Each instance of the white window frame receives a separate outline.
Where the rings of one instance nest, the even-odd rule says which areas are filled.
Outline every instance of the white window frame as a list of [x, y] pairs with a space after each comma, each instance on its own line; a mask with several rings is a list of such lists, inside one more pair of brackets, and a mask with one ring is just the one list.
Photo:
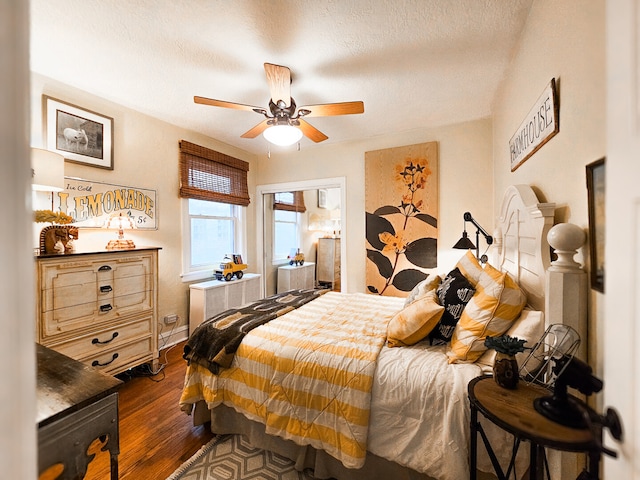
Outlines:
[[[191, 217], [189, 213], [189, 198], [181, 198], [182, 235], [182, 271], [181, 278], [183, 282], [189, 282], [213, 278], [213, 270], [220, 264], [221, 259], [210, 265], [200, 265], [197, 267], [191, 267]], [[235, 217], [234, 232], [234, 252], [227, 253], [240, 253], [246, 260], [246, 207], [235, 205], [231, 205]]]

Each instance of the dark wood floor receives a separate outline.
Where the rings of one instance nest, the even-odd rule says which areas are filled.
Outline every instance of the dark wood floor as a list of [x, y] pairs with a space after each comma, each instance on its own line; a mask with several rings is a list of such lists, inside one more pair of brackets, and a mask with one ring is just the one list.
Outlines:
[[[167, 363], [162, 372], [155, 376], [138, 376], [127, 378], [119, 391], [120, 454], [119, 459], [119, 480], [163, 480], [212, 438], [213, 434], [205, 427], [193, 427], [192, 418], [180, 410], [178, 404], [184, 379], [186, 364], [181, 356], [183, 344], [181, 343], [160, 354], [161, 363]], [[105, 480], [109, 478], [109, 457], [107, 452], [99, 452], [99, 442], [95, 442], [92, 448], [99, 453], [90, 465], [85, 480]]]

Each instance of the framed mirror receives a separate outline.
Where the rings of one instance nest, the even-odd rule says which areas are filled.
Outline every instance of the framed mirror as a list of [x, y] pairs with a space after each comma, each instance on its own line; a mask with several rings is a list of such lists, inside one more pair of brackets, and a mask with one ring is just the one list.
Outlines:
[[[345, 275], [346, 201], [344, 177], [303, 181], [258, 186], [256, 195], [258, 216], [257, 221], [257, 247], [262, 256], [260, 268], [264, 296], [295, 288], [308, 288], [321, 285], [341, 292], [343, 284], [342, 279]], [[320, 190], [325, 200], [320, 207], [317, 202]]]

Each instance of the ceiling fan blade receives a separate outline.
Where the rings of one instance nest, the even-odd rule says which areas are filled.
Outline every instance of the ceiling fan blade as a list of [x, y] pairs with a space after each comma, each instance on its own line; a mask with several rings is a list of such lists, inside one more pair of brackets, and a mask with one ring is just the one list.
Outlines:
[[226, 108], [241, 110], [254, 111], [254, 109], [263, 110], [261, 107], [257, 107], [249, 105], [241, 104], [230, 102], [207, 98], [206, 97], [194, 96], [194, 101], [195, 103], [208, 105]]
[[290, 89], [291, 81], [291, 76], [290, 69], [287, 67], [264, 62], [264, 67], [270, 91], [272, 102], [277, 105], [279, 100], [281, 100], [285, 103], [285, 107], [289, 107], [291, 100], [291, 93]]
[[317, 143], [321, 142], [328, 139], [326, 135], [317, 129], [307, 122], [302, 119], [298, 119], [299, 127], [302, 131], [304, 135], [313, 141]]
[[243, 134], [242, 133], [241, 138], [255, 138], [265, 130], [268, 128], [269, 124], [268, 125], [269, 119], [266, 119], [261, 122], [253, 127], [249, 130]]
[[348, 102], [327, 104], [309, 105], [299, 107], [298, 111], [307, 110], [311, 112], [304, 115], [305, 117], [332, 116], [352, 114], [359, 114], [364, 113], [364, 103], [361, 101], [354, 101]]

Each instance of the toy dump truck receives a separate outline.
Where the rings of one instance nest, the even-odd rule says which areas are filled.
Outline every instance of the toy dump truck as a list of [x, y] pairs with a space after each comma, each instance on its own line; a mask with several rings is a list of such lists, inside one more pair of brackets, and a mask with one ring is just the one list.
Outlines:
[[296, 266], [305, 264], [304, 263], [304, 253], [301, 253], [299, 249], [297, 249], [297, 251], [288, 256], [290, 266], [295, 264]]
[[221, 280], [230, 281], [234, 276], [239, 279], [241, 279], [243, 275], [243, 270], [247, 269], [248, 265], [243, 263], [242, 260], [241, 255], [237, 254], [232, 254], [230, 255], [226, 255], [220, 264], [219, 269], [214, 270], [214, 274], [217, 280]]

